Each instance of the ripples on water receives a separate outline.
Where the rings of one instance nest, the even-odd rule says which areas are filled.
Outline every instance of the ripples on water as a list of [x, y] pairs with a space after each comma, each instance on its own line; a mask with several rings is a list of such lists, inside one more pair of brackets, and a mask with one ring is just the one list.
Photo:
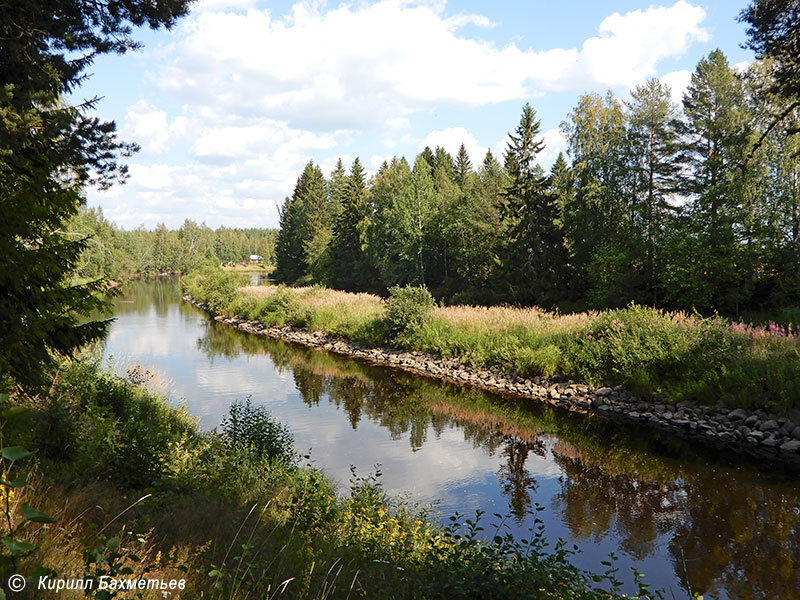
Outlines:
[[[692, 452], [684, 443], [578, 415], [564, 414], [528, 401], [516, 401], [475, 390], [466, 389], [328, 354], [242, 333], [214, 322], [182, 301], [174, 278], [131, 284], [116, 301], [116, 318], [103, 348], [120, 369], [135, 363], [157, 370], [175, 398], [182, 398], [206, 430], [218, 425], [232, 402], [250, 396], [291, 428], [298, 450], [311, 449], [315, 465], [346, 486], [352, 464], [363, 474], [380, 463], [385, 490], [421, 503], [436, 502], [443, 516], [458, 512], [472, 518], [476, 509], [506, 515], [503, 526], [524, 537], [532, 519], [529, 512], [539, 504], [549, 540], [561, 538], [578, 544], [582, 550], [573, 562], [599, 572], [610, 551], [618, 554], [621, 579], [630, 582], [630, 567], [635, 566], [654, 587], [667, 589], [666, 598], [687, 598], [689, 590], [725, 598], [800, 599], [800, 488], [796, 477], [759, 473], [751, 466], [726, 463], [720, 457]], [[487, 535], [494, 535], [495, 517], [483, 518]]]

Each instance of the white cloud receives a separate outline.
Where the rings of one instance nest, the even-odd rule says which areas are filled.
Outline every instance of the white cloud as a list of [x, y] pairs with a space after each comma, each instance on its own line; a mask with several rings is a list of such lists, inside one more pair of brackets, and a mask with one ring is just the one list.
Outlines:
[[438, 145], [443, 148], [454, 157], [456, 156], [462, 143], [463, 143], [473, 165], [475, 167], [481, 163], [486, 153], [487, 148], [479, 144], [478, 140], [463, 127], [455, 127], [431, 132], [418, 144], [418, 148], [421, 150], [427, 146], [433, 149]]
[[169, 137], [166, 112], [158, 109], [152, 104], [145, 100], [140, 100], [128, 108], [123, 127], [121, 129], [122, 138], [131, 140], [139, 144], [145, 153], [160, 153], [166, 150]]
[[[565, 48], [536, 51], [509, 44], [504, 47], [462, 35], [460, 28], [467, 24], [487, 26], [492, 23], [482, 15], [463, 14], [448, 18], [441, 4], [385, 0], [372, 4], [341, 5], [330, 10], [305, 3], [297, 3], [288, 17], [276, 18], [267, 10], [250, 9], [245, 13], [200, 13], [181, 25], [179, 38], [159, 79], [163, 88], [185, 100], [241, 115], [269, 115], [296, 127], [315, 130], [368, 128], [420, 110], [443, 105], [473, 107], [510, 100], [528, 99], [547, 91], [601, 89], [610, 86], [629, 86], [654, 73], [659, 60], [682, 55], [693, 42], [706, 40], [708, 35], [700, 25], [706, 16], [702, 9], [680, 0], [670, 7], [655, 7], [607, 17], [599, 26], [599, 35], [586, 40], [581, 49]], [[431, 56], [451, 57], [440, 69], [431, 64]]]
[[545, 148], [538, 158], [538, 162], [545, 170], [549, 170], [557, 158], [559, 153], [565, 151], [568, 145], [567, 140], [559, 129], [555, 128], [544, 132], [542, 138], [545, 143]]
[[672, 100], [679, 106], [682, 106], [683, 96], [691, 81], [692, 72], [685, 70], [681, 70], [668, 73], [661, 77], [660, 81], [670, 87]]
[[197, 0], [191, 7], [192, 14], [196, 14], [202, 12], [214, 12], [230, 10], [244, 10], [257, 7], [258, 0]]
[[[168, 45], [155, 50], [151, 80], [181, 104], [180, 114], [172, 114], [144, 99], [128, 108], [121, 137], [141, 143], [143, 151], [126, 187], [104, 194], [90, 191], [90, 197], [113, 202], [106, 215], [128, 228], [152, 217], [178, 226], [184, 217], [169, 217], [180, 210], [198, 220], [231, 224], [277, 226], [275, 203], [289, 195], [302, 168], [312, 157], [328, 174], [342, 152], [348, 170], [356, 153], [368, 158], [365, 165], [376, 169], [387, 153], [415, 145], [413, 114], [440, 108], [469, 109], [503, 102], [528, 100], [551, 91], [603, 91], [609, 87], [630, 87], [655, 74], [659, 60], [681, 56], [693, 42], [706, 40], [703, 9], [680, 0], [672, 5], [610, 15], [598, 25], [598, 34], [577, 47], [537, 50], [487, 41], [471, 35], [472, 28], [494, 26], [487, 16], [476, 14], [447, 14], [445, 1], [397, 0], [333, 5], [318, 1], [296, 3], [287, 16], [274, 14], [254, 0], [201, 0], [177, 27]], [[465, 127], [449, 127], [430, 132], [419, 145], [443, 146], [454, 156], [463, 142], [476, 168], [487, 150]], [[545, 167], [565, 144], [555, 129], [543, 133], [547, 147], [540, 160]], [[683, 72], [674, 72], [662, 78], [676, 89]], [[497, 159], [503, 161], [505, 138], [492, 147]], [[141, 201], [147, 207], [140, 212], [131, 211], [130, 203]], [[378, 140], [372, 147], [359, 146], [369, 135]], [[159, 155], [159, 164], [146, 165], [147, 156]], [[186, 157], [183, 164], [174, 161], [179, 154]], [[440, 64], [431, 57], [447, 57]]]
[[742, 74], [746, 73], [753, 61], [742, 61], [736, 63], [731, 66], [732, 69], [738, 73]]
[[622, 15], [615, 13], [604, 19], [598, 29], [601, 35], [584, 41], [580, 60], [585, 63], [585, 71], [593, 77], [596, 82], [612, 86], [622, 85], [627, 86], [654, 74], [658, 60], [678, 57], [686, 53], [692, 43], [708, 41], [709, 33], [700, 26], [707, 15], [701, 7], [692, 5], [684, 0], [680, 0], [671, 7], [652, 6], [645, 10], [637, 10]]

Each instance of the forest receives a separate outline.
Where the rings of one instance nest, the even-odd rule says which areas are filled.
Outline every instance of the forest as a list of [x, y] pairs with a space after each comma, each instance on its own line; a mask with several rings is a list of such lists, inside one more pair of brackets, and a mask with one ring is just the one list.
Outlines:
[[275, 230], [254, 228], [240, 229], [221, 227], [213, 230], [204, 223], [199, 224], [188, 218], [178, 230], [170, 230], [162, 223], [152, 230], [139, 227], [129, 231], [121, 229], [104, 217], [102, 209], [84, 207], [66, 224], [66, 230], [73, 235], [78, 235], [86, 239], [86, 247], [77, 259], [74, 268], [74, 276], [80, 279], [92, 279], [102, 277], [119, 281], [150, 274], [185, 273], [204, 261], [212, 261], [226, 265], [236, 265], [248, 260], [252, 254], [262, 257], [261, 264], [270, 265], [274, 263]]
[[518, 126], [510, 134], [503, 158], [488, 152], [477, 165], [462, 145], [455, 158], [442, 148], [426, 148], [410, 163], [403, 157], [385, 163], [369, 179], [358, 157], [347, 172], [341, 160], [327, 179], [313, 161], [308, 163], [282, 207], [275, 252], [277, 280], [292, 284], [320, 283], [342, 290], [384, 293], [393, 285], [426, 285], [438, 299], [451, 303], [538, 305], [566, 310], [625, 306], [632, 302], [665, 308], [738, 316], [741, 311], [774, 311], [797, 303], [800, 297], [800, 140], [790, 134], [800, 127], [800, 108], [793, 98], [778, 93], [780, 71], [771, 59], [757, 60], [741, 73], [732, 67], [719, 49], [698, 62], [680, 107], [672, 101], [670, 88], [654, 78], [634, 89], [626, 100], [613, 95], [583, 94], [560, 126], [568, 146], [546, 173], [537, 162], [544, 148], [534, 108], [525, 104]]

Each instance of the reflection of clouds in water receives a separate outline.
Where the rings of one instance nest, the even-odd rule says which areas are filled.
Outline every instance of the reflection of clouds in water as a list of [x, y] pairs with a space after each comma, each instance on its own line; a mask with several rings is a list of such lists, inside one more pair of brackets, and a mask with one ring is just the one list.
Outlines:
[[[620, 555], [620, 575], [627, 578], [634, 563], [656, 587], [670, 587], [683, 598], [682, 575], [675, 575], [677, 535], [687, 558], [688, 572], [694, 589], [712, 590], [721, 581], [730, 590], [742, 589], [745, 596], [778, 598], [794, 596], [761, 593], [765, 590], [798, 589], [798, 572], [782, 569], [797, 554], [798, 540], [780, 537], [799, 528], [800, 515], [790, 512], [797, 504], [797, 490], [780, 482], [771, 487], [746, 474], [726, 473], [724, 478], [699, 461], [679, 465], [642, 450], [634, 431], [595, 428], [590, 422], [554, 415], [541, 421], [535, 411], [526, 412], [517, 404], [366, 366], [361, 363], [245, 335], [207, 320], [204, 315], [164, 293], [158, 312], [139, 304], [140, 310], [118, 313], [104, 348], [113, 355], [123, 375], [128, 364], [141, 364], [173, 379], [172, 398], [185, 398], [190, 412], [199, 417], [205, 430], [219, 425], [232, 402], [251, 396], [254, 403], [265, 406], [279, 420], [288, 424], [301, 453], [312, 447], [312, 462], [346, 489], [352, 463], [363, 476], [373, 471], [375, 463], [381, 464], [383, 486], [391, 494], [409, 492], [411, 499], [424, 503], [439, 499], [444, 517], [456, 511], [471, 517], [476, 509], [508, 515], [510, 495], [523, 509], [537, 502], [546, 507], [537, 515], [545, 521], [548, 540], [578, 541], [584, 552], [573, 559], [580, 566], [602, 571], [600, 563], [612, 551]], [[534, 442], [541, 424], [552, 433], [537, 437], [545, 448], [544, 457], [524, 444]], [[525, 536], [529, 523], [517, 524], [512, 517], [507, 524]], [[523, 493], [530, 495], [531, 504], [519, 503]], [[493, 518], [486, 517], [487, 533]]]

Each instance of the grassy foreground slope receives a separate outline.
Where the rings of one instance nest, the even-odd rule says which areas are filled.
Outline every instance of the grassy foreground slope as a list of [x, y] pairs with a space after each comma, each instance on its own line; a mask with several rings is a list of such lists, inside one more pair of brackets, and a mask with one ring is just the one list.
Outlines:
[[[531, 515], [532, 533], [528, 541], [514, 541], [501, 530], [493, 542], [480, 542], [481, 523], [476, 520], [444, 528], [429, 522], [424, 511], [394, 502], [383, 494], [377, 476], [353, 477], [347, 497], [338, 496], [332, 484], [293, 451], [289, 434], [262, 409], [246, 403], [234, 404], [220, 432], [202, 433], [184, 409], [171, 407], [166, 399], [143, 384], [150, 376], [135, 368], [123, 379], [86, 362], [61, 362], [51, 376], [50, 390], [37, 396], [14, 394], [0, 397], [0, 435], [2, 482], [0, 577], [4, 584], [13, 572], [29, 577], [27, 591], [12, 596], [50, 598], [83, 597], [84, 591], [34, 590], [40, 577], [90, 579], [98, 583], [100, 577], [184, 579], [180, 598], [497, 598], [586, 599], [621, 598], [613, 573], [599, 577], [572, 567], [567, 560], [571, 552], [562, 547], [546, 548], [541, 522]], [[97, 585], [87, 595], [102, 598], [116, 597], [118, 591], [99, 590]], [[161, 591], [147, 590], [140, 597], [161, 598]], [[643, 587], [635, 597], [652, 598]]]
[[239, 315], [270, 325], [289, 325], [321, 331], [369, 346], [391, 345], [456, 358], [471, 366], [497, 366], [525, 377], [563, 375], [575, 381], [597, 384], [609, 382], [647, 393], [664, 393], [670, 401], [691, 400], [713, 405], [719, 402], [732, 407], [763, 408], [777, 412], [800, 406], [800, 326], [756, 326], [633, 305], [624, 309], [562, 315], [531, 308], [459, 306], [436, 307], [424, 288], [395, 288], [387, 302], [375, 295], [346, 293], [318, 287], [292, 288], [281, 286], [240, 287], [241, 279], [208, 266], [183, 279], [184, 290], [219, 314]]

